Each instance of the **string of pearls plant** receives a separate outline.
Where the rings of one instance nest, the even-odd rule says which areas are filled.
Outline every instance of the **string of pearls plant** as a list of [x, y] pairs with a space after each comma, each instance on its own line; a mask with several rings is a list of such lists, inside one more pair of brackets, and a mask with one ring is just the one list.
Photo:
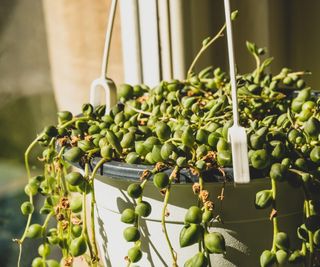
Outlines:
[[[153, 165], [154, 169], [143, 172], [139, 182], [130, 184], [127, 190], [128, 195], [135, 200], [135, 208], [122, 211], [121, 222], [128, 224], [123, 233], [123, 237], [133, 244], [126, 257], [127, 265], [138, 262], [142, 258], [139, 223], [151, 213], [152, 205], [143, 199], [144, 186], [152, 181], [163, 197], [161, 224], [170, 252], [172, 266], [177, 266], [178, 255], [172, 245], [166, 228], [167, 208], [170, 198], [172, 184], [179, 182], [179, 172], [184, 168], [198, 177], [198, 181], [190, 185], [199, 202], [187, 210], [180, 234], [180, 246], [185, 247], [198, 243], [198, 252], [185, 262], [184, 267], [216, 266], [210, 259], [210, 253], [227, 253], [224, 235], [209, 231], [211, 223], [219, 218], [213, 201], [217, 196], [211, 196], [202, 177], [204, 171], [215, 168], [223, 173], [223, 167], [232, 167], [232, 158], [227, 136], [228, 129], [232, 124], [232, 111], [229, 78], [220, 68], [207, 67], [198, 73], [192, 71], [197, 59], [214, 41], [223, 35], [224, 25], [215, 38], [206, 39], [185, 80], [163, 81], [153, 89], [145, 85], [132, 85], [124, 84], [118, 86], [118, 103], [105, 115], [105, 106], [94, 107], [84, 103], [81, 115], [75, 116], [66, 110], [58, 112], [58, 125], [46, 127], [29, 146], [24, 156], [28, 179], [25, 192], [30, 199], [21, 204], [21, 211], [27, 218], [26, 228], [21, 238], [15, 239], [21, 250], [26, 238], [41, 239], [42, 243], [38, 249], [39, 255], [32, 261], [32, 267], [72, 266], [74, 258], [82, 256], [90, 266], [99, 266], [99, 258], [95, 235], [94, 212], [95, 198], [94, 177], [106, 161], [122, 161], [127, 163]], [[270, 187], [257, 193], [253, 204], [259, 209], [270, 209], [270, 222], [273, 226], [273, 241], [269, 248], [261, 252], [260, 265], [264, 267], [289, 263], [306, 262], [311, 266], [315, 265], [314, 256], [320, 249], [320, 204], [319, 200], [320, 180], [320, 102], [302, 78], [307, 73], [284, 68], [276, 75], [267, 73], [266, 68], [270, 65], [272, 58], [261, 59], [266, 51], [247, 41], [247, 49], [255, 58], [256, 68], [250, 73], [237, 75], [237, 80], [241, 123], [247, 130], [250, 167], [258, 177], [270, 177]], [[303, 190], [305, 197], [303, 208], [304, 222], [297, 226], [297, 234], [301, 242], [301, 247], [291, 247], [286, 229], [280, 228], [277, 221], [277, 185], [286, 181], [298, 190]], [[40, 145], [43, 153], [37, 157], [43, 166], [42, 175], [32, 176], [29, 165], [29, 153], [36, 145]], [[52, 246], [61, 249], [61, 260], [49, 259]], [[33, 221], [32, 215], [37, 211], [45, 218], [43, 224]], [[40, 195], [41, 210], [34, 209], [34, 198]], [[83, 174], [70, 168], [73, 163], [83, 168]], [[93, 166], [93, 158], [99, 158], [99, 162]], [[90, 203], [87, 198], [91, 194]], [[21, 260], [20, 252], [18, 267]]]

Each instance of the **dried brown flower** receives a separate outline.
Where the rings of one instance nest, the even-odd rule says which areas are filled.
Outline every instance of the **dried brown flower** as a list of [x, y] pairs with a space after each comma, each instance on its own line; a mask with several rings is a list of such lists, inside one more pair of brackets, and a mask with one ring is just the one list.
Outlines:
[[219, 167], [218, 169], [221, 173], [223, 177], [226, 177], [226, 175], [223, 169]]
[[60, 206], [55, 206], [57, 207], [54, 207], [55, 214], [59, 214], [61, 209]]
[[201, 190], [199, 194], [200, 199], [203, 201], [204, 204], [208, 199], [209, 197], [209, 192], [206, 190]]
[[163, 170], [166, 166], [165, 164], [161, 162], [157, 162], [155, 166], [156, 171], [158, 171], [158, 172]]
[[68, 137], [64, 136], [66, 137], [59, 138], [58, 137], [57, 142], [59, 145], [59, 146], [63, 147], [62, 146], [66, 145], [66, 144], [68, 141]]
[[201, 107], [203, 107], [207, 104], [206, 103], [205, 101], [201, 101], [199, 102], [198, 102]]
[[193, 96], [194, 94], [195, 93], [191, 90], [190, 89], [187, 93], [187, 96]]
[[81, 139], [77, 136], [71, 136], [71, 140], [70, 143], [72, 146], [77, 144], [77, 142]]
[[202, 159], [205, 161], [215, 161], [216, 159], [216, 152], [212, 151], [209, 151]]
[[199, 176], [199, 171], [195, 168], [190, 167], [191, 174], [198, 176]]
[[178, 175], [178, 171], [180, 171], [178, 169], [174, 169], [171, 174], [171, 176], [175, 179], [177, 179]]
[[204, 204], [205, 208], [212, 211], [214, 208], [214, 203], [211, 201], [206, 201]]
[[272, 210], [270, 214], [270, 220], [271, 220], [275, 217], [277, 216], [277, 210], [273, 209]]
[[41, 162], [44, 162], [46, 160], [45, 157], [37, 157], [37, 160]]
[[200, 184], [196, 182], [195, 182], [192, 187], [192, 189], [194, 193], [195, 194], [199, 194], [200, 192]]
[[68, 198], [66, 197], [62, 197], [60, 200], [60, 205], [62, 209], [68, 209], [70, 207], [70, 203]]
[[219, 196], [217, 198], [221, 200], [219, 201], [223, 201], [225, 196], [224, 195], [224, 186], [221, 190], [221, 192]]
[[151, 172], [150, 170], [144, 170], [141, 175], [140, 178], [141, 182], [142, 181], [146, 179], [150, 176]]
[[71, 220], [72, 224], [77, 225], [81, 225], [82, 224], [82, 220], [78, 217], [74, 215], [71, 217]]
[[207, 98], [210, 98], [208, 97], [212, 96], [212, 92], [207, 92], [203, 95]]
[[73, 260], [73, 258], [71, 257], [67, 257], [69, 258], [65, 258], [63, 263], [64, 265], [64, 267], [67, 267], [72, 266]]
[[56, 217], [58, 221], [62, 221], [66, 218], [65, 217], [62, 213], [58, 213], [56, 216]]
[[47, 168], [48, 173], [52, 172], [53, 168], [51, 164], [47, 164], [46, 168]]
[[165, 188], [160, 190], [161, 195], [163, 195], [163, 197], [166, 193], [167, 189]]
[[65, 230], [68, 228], [69, 224], [69, 222], [65, 220], [64, 219], [61, 223], [62, 229]]
[[165, 217], [169, 217], [170, 216], [170, 212], [167, 208], [165, 211]]
[[54, 168], [56, 172], [60, 171], [63, 167], [63, 166], [60, 162], [56, 160], [54, 163]]
[[83, 138], [88, 141], [89, 141], [93, 139], [91, 135], [87, 135]]
[[146, 101], [147, 99], [148, 101], [149, 96], [148, 95], [144, 95], [138, 98], [137, 99], [138, 102], [142, 103]]

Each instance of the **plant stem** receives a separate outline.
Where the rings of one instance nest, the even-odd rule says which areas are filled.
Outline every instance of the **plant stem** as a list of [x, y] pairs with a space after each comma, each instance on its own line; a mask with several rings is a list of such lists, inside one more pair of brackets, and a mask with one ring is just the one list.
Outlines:
[[[143, 191], [146, 184], [148, 180], [146, 179], [142, 181], [140, 185], [140, 187], [142, 188], [142, 192]], [[141, 196], [137, 199], [137, 203], [141, 203], [142, 201], [142, 193]]]
[[[305, 212], [306, 219], [307, 218], [311, 215], [310, 204], [310, 197], [307, 190], [306, 186], [304, 184], [303, 189], [305, 198], [304, 202]], [[310, 252], [309, 255], [309, 260], [308, 262], [309, 266], [313, 266], [312, 265], [314, 250], [313, 238], [313, 234], [312, 232], [308, 230], [309, 247], [308, 247]]]
[[182, 142], [180, 138], [177, 138], [173, 137], [171, 138], [170, 138], [165, 141], [164, 142], [164, 143], [173, 142], [180, 142], [181, 143]]
[[[59, 195], [60, 199], [61, 199], [66, 196], [68, 196], [68, 191], [66, 183], [64, 178], [66, 170], [65, 164], [63, 161], [62, 155], [64, 151], [65, 147], [63, 146], [60, 150], [56, 158], [56, 162], [59, 166], [57, 170], [56, 174], [52, 174], [53, 177], [56, 177], [57, 183], [56, 190]], [[65, 232], [64, 226], [62, 221], [58, 221], [58, 230], [59, 238], [64, 241], [64, 230]], [[65, 245], [61, 248], [62, 252], [63, 258], [68, 258], [69, 254], [69, 250]], [[67, 210], [66, 213], [68, 213], [68, 217], [67, 215], [66, 218], [69, 218], [68, 235], [68, 240], [70, 237], [71, 231], [70, 214]], [[53, 171], [55, 171], [55, 168], [52, 168]]]
[[255, 57], [256, 65], [256, 69], [257, 73], [256, 74], [258, 77], [259, 79], [260, 71], [260, 66], [261, 62], [260, 61], [260, 57], [255, 53], [253, 53], [254, 59]]
[[29, 145], [24, 154], [25, 167], [27, 172], [27, 175], [29, 180], [31, 179], [31, 175], [29, 163], [29, 155], [31, 151], [37, 143], [39, 140], [40, 139], [45, 135], [43, 134], [41, 134], [34, 139], [30, 145]]
[[[210, 267], [212, 266], [211, 263], [210, 254], [206, 248], [205, 249], [204, 239], [204, 235], [203, 238], [203, 249], [207, 257], [208, 262], [208, 266]], [[203, 190], [203, 178], [200, 174], [199, 176], [199, 181], [200, 191]], [[206, 222], [204, 225], [204, 234], [207, 233], [208, 233], [207, 224]], [[198, 205], [200, 209], [201, 207], [201, 201], [199, 197], [198, 198]], [[201, 239], [199, 242], [199, 252], [201, 252]]]
[[[298, 76], [307, 75], [311, 75], [312, 73], [308, 71], [298, 71], [296, 72], [292, 72], [287, 74], [287, 76]], [[273, 81], [276, 80], [280, 80], [284, 77], [281, 76], [283, 76], [282, 73], [279, 73], [279, 74], [273, 77], [272, 79]]]
[[[134, 111], [140, 114], [142, 114], [148, 116], [152, 116], [152, 113], [150, 112], [144, 111], [136, 108], [128, 104], [127, 105], [128, 107]], [[168, 119], [175, 122], [177, 122], [179, 121], [171, 117], [167, 118], [168, 117], [162, 117], [158, 119], [163, 120]]]
[[96, 261], [99, 261], [97, 243], [96, 245], [95, 228], [94, 214], [95, 202], [95, 197], [94, 182], [94, 178], [96, 174], [99, 169], [103, 164], [103, 163], [107, 161], [106, 159], [102, 158], [100, 160], [95, 167], [92, 172], [90, 180], [92, 188], [91, 195], [91, 229], [92, 241], [95, 257]]
[[57, 230], [59, 238], [63, 243], [63, 247], [61, 248], [62, 252], [62, 254], [63, 258], [67, 258], [68, 256], [68, 250], [65, 246], [65, 240], [63, 238], [63, 228], [62, 223], [63, 222], [59, 221], [57, 223]]
[[194, 59], [188, 70], [187, 75], [188, 78], [191, 74], [191, 73], [193, 70], [196, 63], [204, 51], [219, 38], [223, 36], [223, 34], [222, 34], [226, 27], [226, 24], [224, 24], [217, 34], [206, 44], [202, 46], [200, 50]]
[[[227, 117], [231, 117], [232, 115], [232, 113], [230, 112], [226, 112], [224, 109], [225, 114], [220, 116], [206, 118], [204, 121], [206, 122], [206, 125], [202, 127], [200, 128], [202, 128], [206, 127], [209, 123], [213, 121], [226, 119]], [[209, 113], [208, 111], [207, 115]]]
[[126, 105], [131, 109], [136, 112], [144, 115], [150, 116], [153, 114], [150, 112], [144, 111], [140, 109], [138, 109], [128, 104]]
[[175, 166], [175, 167], [171, 174], [169, 178], [169, 184], [166, 190], [165, 196], [164, 199], [164, 205], [162, 211], [162, 217], [161, 222], [163, 230], [167, 243], [169, 247], [173, 262], [173, 266], [175, 267], [179, 266], [177, 264], [177, 257], [176, 253], [173, 248], [167, 232], [166, 224], [165, 220], [168, 203], [170, 195], [171, 188], [171, 184], [175, 177], [175, 173], [176, 174], [178, 170], [178, 166]]
[[[46, 229], [49, 222], [51, 218], [54, 213], [53, 211], [49, 213], [46, 218], [44, 222], [42, 227], [43, 229], [44, 232], [45, 230]], [[42, 257], [43, 263], [43, 267], [46, 267], [46, 263], [45, 265], [46, 259], [46, 255], [44, 252]], [[43, 245], [45, 245], [47, 243], [46, 239]]]
[[302, 242], [302, 246], [301, 251], [304, 256], [306, 255], [307, 251], [306, 243], [304, 242]]
[[272, 248], [272, 252], [276, 252], [276, 246], [275, 239], [276, 241], [276, 236], [278, 232], [277, 218], [275, 216], [273, 219], [273, 241]]
[[74, 117], [72, 120], [68, 121], [65, 123], [61, 125], [58, 125], [58, 128], [64, 128], [74, 123], [79, 120], [83, 120], [86, 121], [92, 118], [88, 117]]
[[[200, 193], [203, 190], [203, 179], [201, 175], [199, 173], [199, 181]], [[198, 206], [201, 210], [201, 206], [202, 200], [201, 202], [200, 194], [198, 196]], [[202, 251], [201, 240], [199, 240], [198, 243], [199, 246], [198, 251], [200, 252]], [[206, 227], [206, 225], [204, 225], [205, 230], [207, 230]], [[203, 237], [204, 239], [204, 234]]]
[[22, 243], [19, 243], [19, 253], [18, 258], [17, 267], [20, 267], [20, 263], [22, 254]]
[[[29, 155], [31, 151], [37, 143], [44, 135], [44, 133], [42, 133], [34, 139], [30, 145], [27, 148], [24, 154], [24, 158], [25, 166], [27, 172], [27, 176], [29, 181], [31, 180], [31, 175], [29, 163]], [[20, 267], [20, 263], [22, 254], [22, 245], [26, 237], [26, 235], [32, 219], [32, 213], [28, 215], [27, 222], [25, 229], [22, 236], [18, 241], [19, 247], [19, 254], [18, 259], [17, 266]], [[29, 200], [32, 205], [33, 205], [33, 198], [31, 194], [29, 196]]]
[[52, 212], [50, 212], [47, 216], [44, 222], [42, 227], [45, 229], [46, 227], [47, 229], [47, 226], [50, 220], [54, 213]]
[[101, 158], [100, 160], [94, 168], [90, 176], [90, 180], [93, 180], [96, 174], [99, 169], [107, 160], [108, 159]]
[[66, 194], [64, 193], [68, 193], [68, 188], [65, 180], [65, 176], [64, 172], [66, 168], [63, 162], [62, 155], [65, 149], [65, 147], [62, 147], [58, 154], [57, 159], [56, 157], [58, 163], [61, 164], [61, 169], [60, 166], [57, 172], [57, 176], [60, 181], [61, 185], [61, 187], [63, 190], [64, 192], [59, 196]]
[[[148, 180], [148, 177], [146, 178], [141, 182], [140, 187], [142, 188], [142, 192], [143, 192], [145, 186]], [[141, 195], [137, 200], [137, 203], [141, 203], [142, 201], [142, 193]], [[154, 172], [155, 172], [155, 170], [154, 168], [151, 172], [151, 173]]]
[[[279, 230], [278, 228], [277, 215], [275, 215], [272, 217], [273, 225], [273, 235], [272, 252], [276, 253], [276, 245], [275, 240], [276, 242], [276, 236]], [[273, 204], [273, 209], [276, 210], [276, 195], [277, 197], [276, 189], [277, 191], [276, 181], [273, 179], [271, 179], [272, 190]]]
[[206, 253], [208, 262], [208, 266], [211, 267], [212, 267], [210, 256], [210, 254], [206, 249]]
[[68, 189], [67, 188], [66, 179], [65, 181], [65, 177], [66, 176], [62, 175], [62, 170], [60, 170], [58, 171], [59, 175], [59, 176], [61, 180], [62, 187], [65, 193], [66, 192], [67, 192]]
[[[98, 252], [96, 241], [95, 234], [95, 229], [94, 214], [94, 210], [95, 200], [94, 189], [92, 189], [91, 206], [91, 228], [92, 242], [95, 258], [96, 261], [99, 261]], [[94, 186], [93, 184], [92, 182], [92, 186]]]
[[199, 179], [200, 191], [203, 190], [203, 178], [200, 174], [199, 176]]
[[[21, 246], [24, 241], [26, 237], [27, 232], [31, 222], [32, 217], [32, 213], [28, 215], [27, 223], [23, 234], [20, 240], [19, 241], [20, 245], [21, 243]], [[32, 205], [33, 205], [33, 198], [31, 194], [29, 196], [29, 200]]]
[[94, 254], [92, 248], [92, 247], [88, 233], [87, 227], [87, 223], [86, 212], [87, 212], [86, 207], [86, 201], [87, 201], [86, 197], [86, 193], [83, 193], [83, 227], [82, 232], [83, 230], [84, 238], [86, 239], [88, 246], [90, 254], [91, 262], [89, 263], [92, 263], [92, 259], [94, 258]]
[[[312, 232], [308, 230], [309, 247], [309, 257], [308, 266], [313, 266], [313, 259], [314, 249], [313, 238], [313, 234]], [[307, 219], [310, 215], [310, 209], [309, 200], [307, 199], [305, 201], [306, 213], [306, 217]]]
[[[83, 227], [82, 232], [86, 241], [88, 245], [89, 250], [91, 259], [95, 258], [94, 257], [94, 254], [92, 250], [92, 247], [88, 233], [87, 226], [87, 219], [86, 212], [87, 214], [87, 209], [86, 200], [87, 202], [86, 195], [86, 189], [85, 187], [85, 192], [81, 193], [83, 194], [83, 216], [82, 214], [83, 222]], [[89, 163], [85, 163], [85, 177], [88, 177], [89, 171]], [[90, 262], [90, 265], [92, 265], [92, 262]]]
[[94, 148], [96, 149], [89, 150], [88, 153], [88, 158], [91, 158], [93, 154], [94, 154], [99, 151], [100, 151], [100, 148]]

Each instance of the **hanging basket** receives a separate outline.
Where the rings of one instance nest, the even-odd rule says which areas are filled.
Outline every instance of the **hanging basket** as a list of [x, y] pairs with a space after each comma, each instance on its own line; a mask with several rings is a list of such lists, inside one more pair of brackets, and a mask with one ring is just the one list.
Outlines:
[[[235, 187], [233, 181], [222, 182], [224, 177], [213, 171], [204, 175], [205, 180], [211, 179], [216, 182], [206, 182], [206, 188], [215, 201], [215, 210], [221, 216], [222, 222], [213, 222], [210, 231], [221, 232], [226, 239], [226, 255], [220, 254], [211, 254], [211, 261], [214, 266], [257, 266], [261, 252], [272, 243], [272, 224], [269, 219], [270, 210], [256, 210], [254, 203], [255, 193], [268, 187], [270, 183], [270, 178], [261, 178], [255, 179], [249, 184]], [[125, 264], [124, 258], [127, 254], [127, 250], [133, 245], [121, 238], [122, 234], [127, 225], [121, 222], [121, 214], [124, 209], [133, 207], [132, 199], [127, 194], [126, 190], [129, 184], [139, 180], [141, 173], [149, 167], [144, 165], [137, 165], [115, 162], [104, 163], [100, 173], [95, 178], [96, 218], [96, 233], [101, 256], [105, 266], [119, 266]], [[161, 219], [161, 214], [163, 206], [163, 197], [149, 180], [144, 190], [144, 200], [149, 202], [153, 208], [149, 217], [140, 220], [141, 230], [141, 240], [143, 256], [139, 262], [139, 266], [168, 266], [170, 253], [162, 230]], [[188, 208], [193, 205], [197, 205], [197, 197], [193, 192], [190, 182], [197, 178], [188, 172], [180, 172], [180, 184], [172, 184], [172, 195], [169, 201], [168, 214], [166, 221], [168, 233], [174, 249], [178, 255], [178, 264], [182, 266], [184, 262], [198, 252], [198, 244], [184, 248], [180, 248], [179, 241], [179, 233], [183, 226], [184, 217]], [[302, 211], [303, 195], [302, 191], [292, 187], [287, 183], [280, 183], [278, 190], [279, 199], [277, 208], [280, 214], [278, 218], [279, 223], [287, 232], [291, 236], [295, 236], [297, 226], [302, 222]], [[291, 240], [293, 246], [300, 244], [296, 238]], [[227, 177], [232, 175], [232, 169], [226, 169]], [[224, 187], [224, 199], [218, 198], [221, 194]]]

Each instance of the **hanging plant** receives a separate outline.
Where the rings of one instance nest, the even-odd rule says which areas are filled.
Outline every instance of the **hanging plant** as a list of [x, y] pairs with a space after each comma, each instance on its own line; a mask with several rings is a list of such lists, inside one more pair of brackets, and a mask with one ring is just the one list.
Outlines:
[[[29, 200], [21, 204], [21, 212], [28, 217], [26, 227], [21, 238], [14, 240], [20, 245], [19, 267], [22, 246], [26, 238], [41, 239], [42, 243], [38, 249], [39, 255], [32, 261], [32, 266], [71, 266], [75, 257], [83, 256], [90, 266], [97, 266], [99, 262], [94, 220], [95, 214], [95, 195], [94, 180], [103, 163], [112, 161], [154, 166], [141, 173], [140, 182], [130, 184], [127, 189], [128, 196], [134, 199], [135, 206], [122, 211], [121, 221], [128, 225], [123, 232], [123, 238], [133, 244], [126, 256], [127, 265], [138, 262], [142, 258], [140, 222], [150, 215], [153, 206], [144, 199], [144, 190], [147, 183], [153, 183], [163, 198], [161, 224], [170, 252], [168, 263], [177, 266], [178, 255], [171, 243], [166, 224], [172, 184], [179, 183], [180, 171], [188, 171], [198, 178], [190, 186], [199, 201], [187, 210], [179, 236], [181, 248], [199, 243], [198, 251], [185, 262], [186, 267], [216, 266], [210, 259], [210, 254], [227, 254], [225, 237], [221, 233], [209, 231], [213, 222], [221, 222], [222, 218], [214, 206], [214, 198], [207, 189], [202, 175], [209, 170], [218, 170], [225, 179], [221, 184], [232, 180], [224, 175], [224, 168], [232, 166], [232, 157], [227, 135], [232, 122], [231, 90], [228, 75], [219, 68], [208, 67], [196, 74], [192, 71], [196, 61], [207, 47], [222, 35], [224, 26], [216, 37], [206, 39], [201, 50], [191, 67], [185, 80], [162, 81], [159, 85], [151, 89], [145, 85], [132, 85], [124, 84], [118, 86], [118, 103], [105, 114], [105, 106], [83, 105], [81, 115], [75, 116], [67, 111], [58, 112], [58, 125], [46, 127], [29, 146], [25, 154], [25, 162], [28, 180], [25, 190]], [[270, 187], [256, 193], [254, 204], [257, 209], [270, 209], [270, 222], [273, 226], [273, 243], [261, 253], [260, 266], [265, 267], [275, 264], [306, 262], [312, 267], [314, 256], [320, 247], [320, 216], [319, 212], [320, 166], [320, 103], [317, 97], [306, 84], [302, 76], [309, 73], [283, 68], [277, 76], [267, 73], [266, 68], [270, 65], [272, 58], [261, 59], [266, 51], [247, 41], [247, 48], [256, 61], [256, 68], [250, 73], [237, 75], [238, 94], [240, 110], [240, 122], [247, 130], [251, 178], [270, 177]], [[277, 186], [284, 181], [304, 192], [303, 223], [297, 226], [297, 235], [301, 242], [301, 247], [291, 247], [289, 234], [278, 223]], [[37, 144], [44, 149], [38, 157], [43, 166], [43, 174], [33, 177], [29, 165], [29, 153]], [[52, 247], [59, 247], [62, 253], [60, 263], [49, 256]], [[33, 221], [32, 216], [36, 211], [46, 217], [42, 224]], [[41, 195], [42, 206], [38, 211], [34, 205], [34, 197]], [[78, 166], [77, 171], [71, 166]]]

